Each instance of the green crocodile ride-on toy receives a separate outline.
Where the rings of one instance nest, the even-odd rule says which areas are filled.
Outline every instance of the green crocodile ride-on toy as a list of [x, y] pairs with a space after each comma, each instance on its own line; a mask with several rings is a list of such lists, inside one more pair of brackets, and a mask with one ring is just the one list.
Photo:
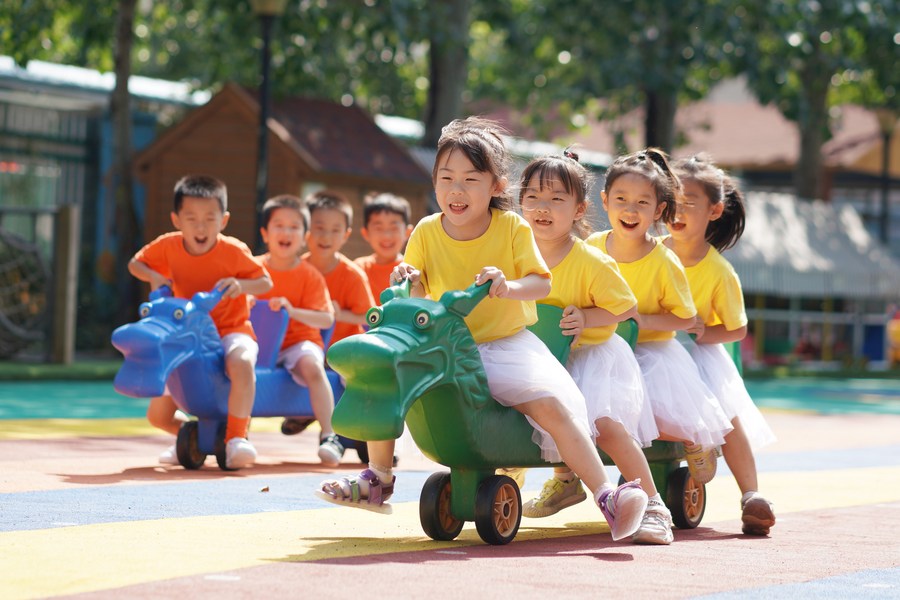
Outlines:
[[[533, 429], [521, 413], [498, 403], [491, 397], [478, 349], [463, 318], [488, 294], [489, 283], [446, 293], [438, 301], [409, 297], [407, 284], [386, 289], [381, 296], [382, 306], [371, 309], [367, 315], [369, 331], [337, 342], [328, 351], [328, 364], [346, 380], [346, 388], [332, 418], [336, 432], [358, 440], [393, 440], [402, 434], [405, 421], [415, 442], [427, 457], [451, 469], [430, 475], [420, 495], [420, 520], [425, 533], [434, 540], [455, 540], [466, 521], [474, 521], [480, 537], [489, 544], [506, 544], [513, 540], [521, 522], [522, 504], [519, 486], [508, 476], [494, 474], [498, 467], [548, 467], [531, 438]], [[706, 502], [705, 486], [696, 482], [681, 463], [684, 453], [681, 443], [655, 442], [645, 452], [657, 487], [663, 494], [677, 527], [694, 528], [701, 522]], [[539, 322], [532, 329], [564, 363], [571, 338], [562, 335], [559, 325], [561, 309], [539, 304]], [[638, 332], [635, 323], [621, 325], [618, 330], [633, 346]]]

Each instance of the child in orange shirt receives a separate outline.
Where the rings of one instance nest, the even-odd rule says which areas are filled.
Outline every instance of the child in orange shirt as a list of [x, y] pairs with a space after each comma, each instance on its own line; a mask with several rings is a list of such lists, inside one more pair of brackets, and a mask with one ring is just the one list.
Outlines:
[[274, 288], [257, 299], [267, 301], [273, 312], [285, 308], [290, 318], [277, 362], [288, 370], [297, 384], [308, 388], [312, 410], [321, 427], [318, 455], [323, 464], [330, 467], [338, 466], [345, 450], [331, 428], [331, 418], [334, 408], [334, 396], [324, 367], [324, 345], [320, 330], [333, 326], [334, 312], [324, 278], [309, 262], [299, 260], [309, 222], [308, 213], [300, 198], [288, 195], [279, 195], [264, 203], [261, 218], [261, 235], [268, 249], [266, 254], [256, 257], [258, 262], [268, 270], [274, 282]]
[[[248, 247], [238, 239], [221, 235], [231, 215], [227, 210], [227, 191], [224, 183], [210, 176], [190, 175], [178, 180], [174, 192], [174, 210], [171, 214], [172, 223], [178, 231], [162, 235], [139, 250], [128, 264], [129, 272], [138, 279], [150, 283], [153, 290], [168, 284], [177, 298], [191, 298], [195, 293], [215, 289], [222, 291], [222, 299], [210, 314], [222, 338], [226, 373], [231, 382], [228, 401], [228, 415], [225, 439], [226, 468], [236, 469], [254, 464], [257, 452], [247, 438], [250, 416], [255, 395], [255, 369], [258, 347], [250, 321], [246, 294], [264, 294], [272, 288], [272, 281], [265, 269], [255, 261]], [[147, 414], [149, 421], [155, 426], [176, 435], [184, 419], [169, 394], [151, 399]], [[160, 455], [160, 461], [177, 464], [174, 447]]]
[[413, 229], [410, 223], [410, 206], [407, 200], [389, 193], [383, 193], [366, 199], [364, 206], [364, 226], [361, 231], [363, 237], [373, 249], [373, 254], [355, 259], [356, 264], [362, 268], [368, 277], [370, 288], [376, 301], [380, 304], [379, 298], [382, 291], [390, 286], [390, 275], [393, 270], [403, 259], [402, 250]]
[[310, 228], [306, 235], [308, 252], [301, 257], [313, 266], [324, 276], [335, 311], [335, 325], [331, 340], [331, 344], [351, 335], [364, 332], [365, 314], [375, 304], [365, 272], [352, 261], [340, 252], [351, 234], [352, 208], [344, 197], [333, 191], [323, 190], [313, 194], [305, 200], [310, 216]]

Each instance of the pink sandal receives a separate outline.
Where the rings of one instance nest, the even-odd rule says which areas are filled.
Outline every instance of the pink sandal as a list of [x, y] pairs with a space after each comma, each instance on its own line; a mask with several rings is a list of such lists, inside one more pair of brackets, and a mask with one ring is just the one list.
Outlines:
[[[390, 484], [384, 484], [372, 470], [366, 469], [355, 477], [344, 477], [337, 480], [327, 480], [321, 483], [321, 489], [314, 491], [315, 495], [324, 500], [333, 504], [363, 509], [384, 514], [392, 514], [392, 505], [386, 503], [393, 493], [396, 476], [393, 477]], [[365, 481], [368, 485], [368, 498], [361, 497], [359, 481]]]

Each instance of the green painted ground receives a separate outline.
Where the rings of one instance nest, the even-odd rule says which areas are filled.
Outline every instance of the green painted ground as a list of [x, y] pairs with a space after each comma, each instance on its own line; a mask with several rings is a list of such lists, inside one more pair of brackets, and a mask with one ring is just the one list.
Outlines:
[[[111, 380], [95, 381], [7, 381], [0, 383], [0, 419], [37, 419], [60, 418], [84, 419], [99, 418], [135, 418], [144, 416], [148, 400], [122, 396], [113, 390]], [[856, 413], [900, 414], [900, 380], [880, 379], [802, 379], [752, 380], [747, 382], [748, 390], [758, 405], [764, 408], [810, 411], [824, 413]]]

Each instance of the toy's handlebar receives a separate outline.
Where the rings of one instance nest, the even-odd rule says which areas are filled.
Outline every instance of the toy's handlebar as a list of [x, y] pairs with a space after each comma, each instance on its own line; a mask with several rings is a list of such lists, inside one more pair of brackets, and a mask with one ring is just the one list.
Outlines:
[[[208, 292], [197, 292], [191, 299], [194, 303], [202, 306], [210, 311], [223, 297], [223, 290], [214, 288]], [[167, 285], [163, 285], [149, 293], [149, 299], [151, 302], [159, 299], [174, 297], [173, 289]]]
[[162, 285], [149, 293], [149, 300], [151, 301], [163, 298], [173, 297], [173, 292], [170, 286], [166, 285]]

